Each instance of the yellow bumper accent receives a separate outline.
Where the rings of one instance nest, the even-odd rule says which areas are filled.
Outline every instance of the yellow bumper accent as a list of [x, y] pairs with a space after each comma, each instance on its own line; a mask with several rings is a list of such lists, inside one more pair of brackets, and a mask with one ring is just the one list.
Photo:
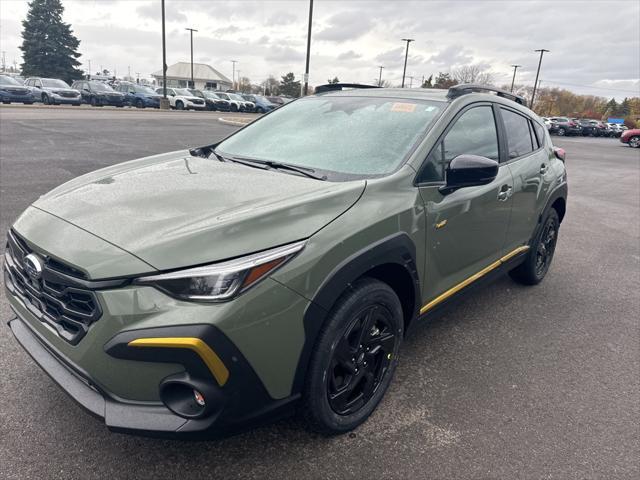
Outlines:
[[529, 250], [530, 246], [521, 246], [501, 258], [448, 290], [438, 296], [425, 305], [420, 310], [420, 314], [424, 314], [435, 306], [453, 295], [471, 284], [491, 271], [497, 268], [515, 256], [525, 251]]
[[215, 378], [221, 387], [227, 382], [229, 375], [229, 371], [218, 356], [205, 342], [198, 338], [190, 337], [160, 337], [156, 338], [141, 338], [133, 340], [127, 344], [131, 347], [179, 348], [182, 348], [191, 350], [198, 354]]

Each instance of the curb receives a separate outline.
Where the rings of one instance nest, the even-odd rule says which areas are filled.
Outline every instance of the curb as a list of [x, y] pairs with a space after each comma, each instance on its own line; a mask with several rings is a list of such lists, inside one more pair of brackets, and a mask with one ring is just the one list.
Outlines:
[[[243, 127], [255, 120], [254, 118], [246, 117], [227, 118], [223, 117], [219, 117], [218, 122], [228, 125], [239, 126]], [[247, 121], [241, 121], [246, 118]]]

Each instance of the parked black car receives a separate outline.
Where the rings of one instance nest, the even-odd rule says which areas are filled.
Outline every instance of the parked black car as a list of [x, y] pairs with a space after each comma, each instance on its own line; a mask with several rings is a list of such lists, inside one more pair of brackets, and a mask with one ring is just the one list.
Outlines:
[[566, 117], [554, 117], [550, 119], [557, 124], [557, 135], [561, 136], [570, 135], [577, 135], [581, 134], [581, 128], [579, 124], [575, 119], [571, 119]]
[[230, 107], [229, 102], [220, 98], [212, 92], [204, 90], [204, 91], [196, 89], [189, 89], [190, 92], [195, 96], [200, 98], [204, 100], [206, 104], [206, 109], [212, 111], [229, 111]]
[[598, 136], [598, 130], [595, 124], [589, 119], [580, 119], [578, 122], [581, 128], [581, 134], [584, 136]]
[[123, 107], [126, 102], [126, 97], [123, 93], [115, 91], [111, 86], [103, 82], [81, 80], [73, 83], [72, 88], [79, 90], [82, 98], [82, 102], [90, 104], [94, 106], [99, 106], [112, 105], [118, 107]]

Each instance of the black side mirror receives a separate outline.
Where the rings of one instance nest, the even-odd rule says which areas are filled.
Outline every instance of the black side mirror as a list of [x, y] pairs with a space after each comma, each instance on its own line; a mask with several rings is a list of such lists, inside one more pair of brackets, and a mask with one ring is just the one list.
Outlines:
[[446, 194], [450, 193], [460, 188], [483, 185], [491, 183], [496, 177], [499, 169], [499, 165], [497, 161], [481, 156], [465, 154], [456, 157], [451, 161], [446, 171], [446, 185], [440, 188], [441, 193]]

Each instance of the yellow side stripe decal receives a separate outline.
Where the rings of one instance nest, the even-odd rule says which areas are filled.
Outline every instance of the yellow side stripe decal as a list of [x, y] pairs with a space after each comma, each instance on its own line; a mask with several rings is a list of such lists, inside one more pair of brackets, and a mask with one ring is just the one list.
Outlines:
[[221, 387], [227, 382], [229, 375], [229, 371], [218, 356], [205, 342], [198, 338], [190, 337], [159, 337], [157, 338], [141, 338], [130, 341], [127, 346], [134, 347], [178, 348], [188, 349], [197, 353], [211, 372]]
[[497, 268], [515, 256], [525, 251], [529, 250], [530, 246], [521, 246], [501, 258], [480, 271], [451, 288], [438, 296], [425, 305], [420, 310], [420, 314], [424, 314], [435, 306], [453, 295], [471, 284], [491, 271]]

